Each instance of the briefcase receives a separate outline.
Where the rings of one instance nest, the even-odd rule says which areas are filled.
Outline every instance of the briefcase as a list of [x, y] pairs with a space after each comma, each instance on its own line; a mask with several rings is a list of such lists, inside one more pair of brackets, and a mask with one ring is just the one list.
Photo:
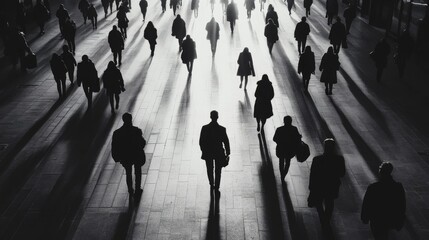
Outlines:
[[301, 141], [301, 143], [296, 154], [297, 161], [299, 162], [303, 162], [307, 160], [307, 159], [310, 155], [310, 151], [309, 147], [305, 142]]
[[37, 58], [35, 54], [33, 53], [29, 53], [31, 54], [26, 55], [24, 59], [26, 68], [31, 69], [37, 67]]

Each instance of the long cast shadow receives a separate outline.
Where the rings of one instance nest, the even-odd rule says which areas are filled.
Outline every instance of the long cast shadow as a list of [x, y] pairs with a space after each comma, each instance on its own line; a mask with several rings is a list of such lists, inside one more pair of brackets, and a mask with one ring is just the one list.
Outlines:
[[261, 179], [262, 186], [264, 190], [263, 194], [264, 208], [266, 211], [264, 215], [264, 222], [266, 222], [268, 226], [269, 231], [270, 239], [282, 239], [285, 237], [285, 233], [283, 232], [282, 221], [280, 214], [279, 200], [277, 193], [275, 177], [274, 173], [271, 159], [268, 152], [267, 144], [265, 138], [263, 131], [258, 136], [260, 151], [262, 162], [259, 172]]
[[210, 207], [207, 225], [207, 230], [205, 239], [208, 240], [217, 240], [221, 239], [220, 231], [219, 216], [219, 208], [220, 196], [221, 196], [220, 192], [211, 191], [210, 196]]

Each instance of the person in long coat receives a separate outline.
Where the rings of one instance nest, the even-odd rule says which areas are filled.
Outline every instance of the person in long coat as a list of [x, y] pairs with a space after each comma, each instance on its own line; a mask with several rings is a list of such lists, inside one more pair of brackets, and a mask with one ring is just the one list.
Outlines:
[[236, 21], [238, 18], [238, 11], [236, 3], [232, 0], [230, 4], [228, 6], [226, 12], [227, 20], [230, 24], [231, 33], [233, 33]]
[[341, 21], [341, 17], [337, 17], [336, 23], [333, 24], [331, 28], [329, 36], [330, 42], [333, 45], [334, 51], [337, 55], [339, 53], [341, 46], [346, 40], [347, 32], [346, 34], [346, 29], [344, 25]]
[[307, 36], [308, 36], [310, 32], [310, 28], [308, 23], [306, 21], [306, 17], [302, 17], [301, 20], [301, 22], [297, 23], [294, 33], [294, 36], [296, 40], [297, 41], [299, 54], [301, 54], [304, 50], [306, 46], [306, 44]]
[[290, 166], [291, 159], [296, 155], [299, 144], [301, 144], [301, 135], [296, 127], [292, 125], [292, 119], [290, 116], [286, 116], [283, 118], [284, 126], [278, 127], [273, 138], [273, 141], [276, 142], [276, 155], [279, 159], [279, 166], [282, 183], [287, 174]]
[[125, 39], [127, 38], [127, 29], [129, 20], [128, 19], [126, 15], [128, 10], [128, 8], [124, 5], [122, 3], [118, 10], [117, 15], [118, 22], [118, 26], [122, 34]]
[[118, 59], [119, 61], [119, 65], [121, 65], [122, 55], [122, 51], [124, 48], [124, 41], [123, 36], [116, 26], [114, 25], [109, 33], [108, 38], [108, 42], [110, 47], [113, 54], [115, 64], [118, 64]]
[[65, 21], [63, 28], [63, 36], [66, 41], [67, 41], [69, 48], [71, 52], [75, 53], [75, 41], [76, 29], [76, 25], [74, 21], [70, 18]]
[[356, 6], [351, 4], [344, 10], [343, 14], [344, 20], [345, 18], [346, 28], [346, 32], [348, 35], [353, 21], [356, 17]]
[[88, 15], [88, 10], [90, 5], [88, 1], [89, 0], [80, 0], [78, 6], [78, 8], [82, 14], [84, 20], [84, 24], [86, 24], [86, 22]]
[[38, 25], [40, 29], [40, 35], [42, 35], [46, 32], [44, 32], [44, 28], [45, 24], [49, 17], [49, 13], [48, 9], [44, 6], [41, 0], [38, 0], [34, 8], [34, 17], [35, 21]]
[[151, 56], [154, 56], [155, 46], [157, 44], [156, 40], [158, 36], [157, 34], [157, 30], [154, 26], [152, 22], [153, 21], [149, 21], [144, 31], [144, 38], [148, 40], [149, 42], [150, 47], [151, 51]]
[[54, 53], [50, 61], [51, 70], [54, 76], [54, 79], [57, 85], [57, 89], [59, 94], [60, 99], [66, 92], [66, 77], [67, 69], [64, 63], [61, 58], [58, 54]]
[[382, 77], [383, 71], [387, 64], [387, 58], [391, 51], [391, 49], [385, 38], [382, 38], [376, 45], [374, 50], [370, 53], [370, 57], [375, 61], [375, 64], [377, 69], [377, 73], [376, 78], [377, 82], [380, 82]]
[[269, 19], [272, 19], [274, 23], [277, 27], [279, 27], [278, 16], [277, 12], [275, 11], [273, 6], [271, 5], [273, 4], [269, 4], [265, 19], [265, 23], [268, 24]]
[[70, 18], [68, 11], [65, 9], [63, 4], [60, 4], [59, 8], [56, 13], [56, 17], [58, 18], [59, 22], [59, 26], [62, 37], [63, 37], [63, 28], [66, 21], [66, 20]]
[[338, 15], [338, 4], [337, 0], [326, 0], [326, 16], [328, 19], [328, 25], [330, 25], [331, 24], [334, 17]]
[[179, 2], [178, 0], [170, 0], [170, 8], [172, 8], [174, 16], [176, 16], [176, 12]]
[[388, 233], [390, 229], [396, 229], [398, 232], [403, 226], [405, 221], [406, 203], [405, 192], [401, 183], [394, 180], [391, 174], [393, 170], [393, 165], [389, 162], [383, 162], [379, 167], [379, 181], [371, 184], [368, 187], [363, 200], [361, 214], [361, 219], [364, 224], [370, 223], [370, 227], [375, 240], [388, 240]]
[[306, 10], [306, 16], [307, 18], [310, 14], [311, 5], [313, 4], [313, 0], [304, 0], [303, 2], [305, 10]]
[[164, 13], [166, 10], [166, 0], [161, 0], [162, 13]]
[[269, 19], [268, 24], [266, 24], [264, 32], [264, 35], [267, 39], [267, 44], [269, 49], [269, 53], [271, 54], [274, 43], [279, 39], [278, 34], [278, 27], [277, 27], [272, 19]]
[[105, 19], [107, 17], [109, 5], [110, 4], [109, 2], [111, 1], [107, 0], [101, 0], [101, 1], [105, 15]]
[[14, 66], [15, 67], [19, 59], [21, 71], [24, 72], [26, 71], [26, 64], [25, 59], [26, 53], [32, 54], [32, 51], [28, 45], [26, 38], [24, 33], [20, 31], [15, 27], [11, 27], [10, 30], [11, 31], [6, 39], [4, 52], [6, 56], [8, 56], [11, 60]]
[[216, 22], [214, 17], [212, 17], [212, 18], [206, 25], [207, 36], [205, 37], [209, 40], [210, 40], [212, 55], [214, 55], [216, 51], [217, 46], [217, 42], [219, 38], [219, 34], [220, 28], [218, 23]]
[[[254, 95], [256, 99], [254, 107], [254, 118], [256, 118], [257, 124], [257, 131], [263, 130], [267, 119], [273, 116], [273, 111], [271, 101], [274, 97], [274, 90], [272, 84], [269, 80], [267, 74], [264, 74], [261, 80], [257, 82], [257, 87]], [[262, 127], [261, 124], [259, 124], [262, 123]]]
[[172, 29], [172, 36], [176, 37], [178, 39], [179, 47], [179, 52], [182, 48], [182, 44], [183, 40], [186, 35], [186, 25], [184, 21], [181, 17], [180, 14], [178, 14], [173, 22]]
[[90, 4], [90, 6], [88, 10], [88, 17], [90, 20], [92, 24], [93, 28], [93, 29], [97, 29], [97, 25], [98, 19], [97, 21], [98, 16], [97, 12], [93, 4]]
[[334, 200], [338, 198], [341, 181], [340, 179], [345, 175], [345, 162], [343, 157], [335, 153], [335, 141], [331, 138], [329, 138], [324, 140], [324, 154], [314, 157], [311, 167], [309, 185], [310, 194], [308, 198], [308, 207], [316, 207], [322, 226], [329, 226], [330, 220], [331, 220], [334, 208]]
[[338, 55], [335, 54], [332, 47], [329, 47], [327, 53], [324, 54], [321, 61], [319, 69], [322, 73], [320, 80], [321, 82], [325, 83], [325, 91], [326, 95], [331, 95], [332, 93], [333, 84], [337, 84], [337, 77], [336, 73], [339, 69], [340, 64], [338, 59]]
[[198, 17], [199, 1], [200, 0], [192, 0], [191, 3], [191, 9], [194, 13], [194, 16], [197, 17]]
[[99, 82], [98, 81], [98, 74], [94, 64], [88, 57], [87, 55], [82, 55], [82, 60], [79, 64], [78, 62], [77, 71], [77, 83], [78, 87], [82, 84], [83, 89], [86, 97], [88, 101], [88, 108], [89, 110], [92, 106], [92, 97], [93, 89], [95, 81]]
[[237, 76], [240, 76], [240, 83], [239, 88], [243, 87], [242, 86], [243, 80], [244, 77], [245, 83], [244, 89], [246, 89], [248, 81], [248, 76], [250, 75], [255, 76], [255, 72], [254, 69], [252, 56], [247, 47], [245, 47], [243, 51], [239, 55], [237, 62], [239, 66], [237, 72]]
[[312, 51], [310, 46], [307, 46], [303, 54], [300, 55], [300, 57], [298, 65], [298, 73], [301, 74], [302, 72], [303, 86], [305, 91], [308, 91], [308, 87], [311, 75], [315, 73], [315, 57], [313, 52]]
[[293, 0], [287, 0], [287, 5], [289, 13], [289, 15], [291, 15], [291, 11], [293, 6], [294, 6], [295, 1]]
[[62, 49], [63, 49], [63, 53], [61, 54], [61, 58], [67, 68], [68, 76], [69, 74], [69, 79], [72, 85], [74, 84], [74, 70], [77, 63], [73, 55], [69, 50], [69, 47], [66, 45], [64, 45]]
[[254, 8], [255, 10], [255, 0], [245, 0], [245, 6], [247, 11], [247, 15], [249, 19], [251, 16], [251, 12]]
[[183, 63], [186, 64], [189, 74], [192, 74], [193, 65], [194, 59], [196, 59], [197, 58], [196, 47], [195, 41], [189, 36], [191, 35], [187, 35], [185, 40], [183, 42], [182, 47], [183, 49], [181, 57]]
[[112, 61], [110, 61], [106, 70], [104, 71], [103, 76], [103, 85], [109, 98], [111, 108], [111, 112], [114, 113], [115, 110], [114, 105], [115, 99], [116, 101], [116, 109], [119, 109], [120, 93], [125, 91], [124, 85], [124, 81], [122, 75], [120, 71], [116, 66], [116, 64]]
[[140, 8], [143, 18], [143, 22], [145, 21], [146, 17], [147, 10], [148, 4], [147, 0], [140, 0], [139, 4]]

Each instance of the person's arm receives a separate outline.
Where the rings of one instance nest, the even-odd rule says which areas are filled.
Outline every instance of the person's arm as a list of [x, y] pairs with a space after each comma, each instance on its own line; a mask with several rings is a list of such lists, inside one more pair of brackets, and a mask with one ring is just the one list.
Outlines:
[[227, 137], [226, 129], [224, 129], [224, 133], [223, 142], [225, 147], [226, 155], [229, 156], [230, 154], [230, 146], [228, 136]]
[[199, 144], [201, 151], [203, 151], [204, 153], [206, 146], [206, 130], [204, 126], [203, 126], [200, 133]]
[[123, 76], [122, 75], [119, 69], [118, 70], [118, 74], [120, 85], [122, 91], [125, 91], [124, 84]]
[[253, 62], [252, 56], [250, 52], [249, 53], [249, 61], [251, 69], [252, 75], [253, 76], [255, 76], [255, 72]]

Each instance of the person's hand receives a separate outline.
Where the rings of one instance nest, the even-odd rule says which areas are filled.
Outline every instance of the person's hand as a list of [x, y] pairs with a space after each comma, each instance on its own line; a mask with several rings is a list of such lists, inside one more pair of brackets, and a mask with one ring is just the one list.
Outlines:
[[123, 91], [121, 92], [123, 92], [127, 91], [126, 90], [123, 86], [121, 90]]

